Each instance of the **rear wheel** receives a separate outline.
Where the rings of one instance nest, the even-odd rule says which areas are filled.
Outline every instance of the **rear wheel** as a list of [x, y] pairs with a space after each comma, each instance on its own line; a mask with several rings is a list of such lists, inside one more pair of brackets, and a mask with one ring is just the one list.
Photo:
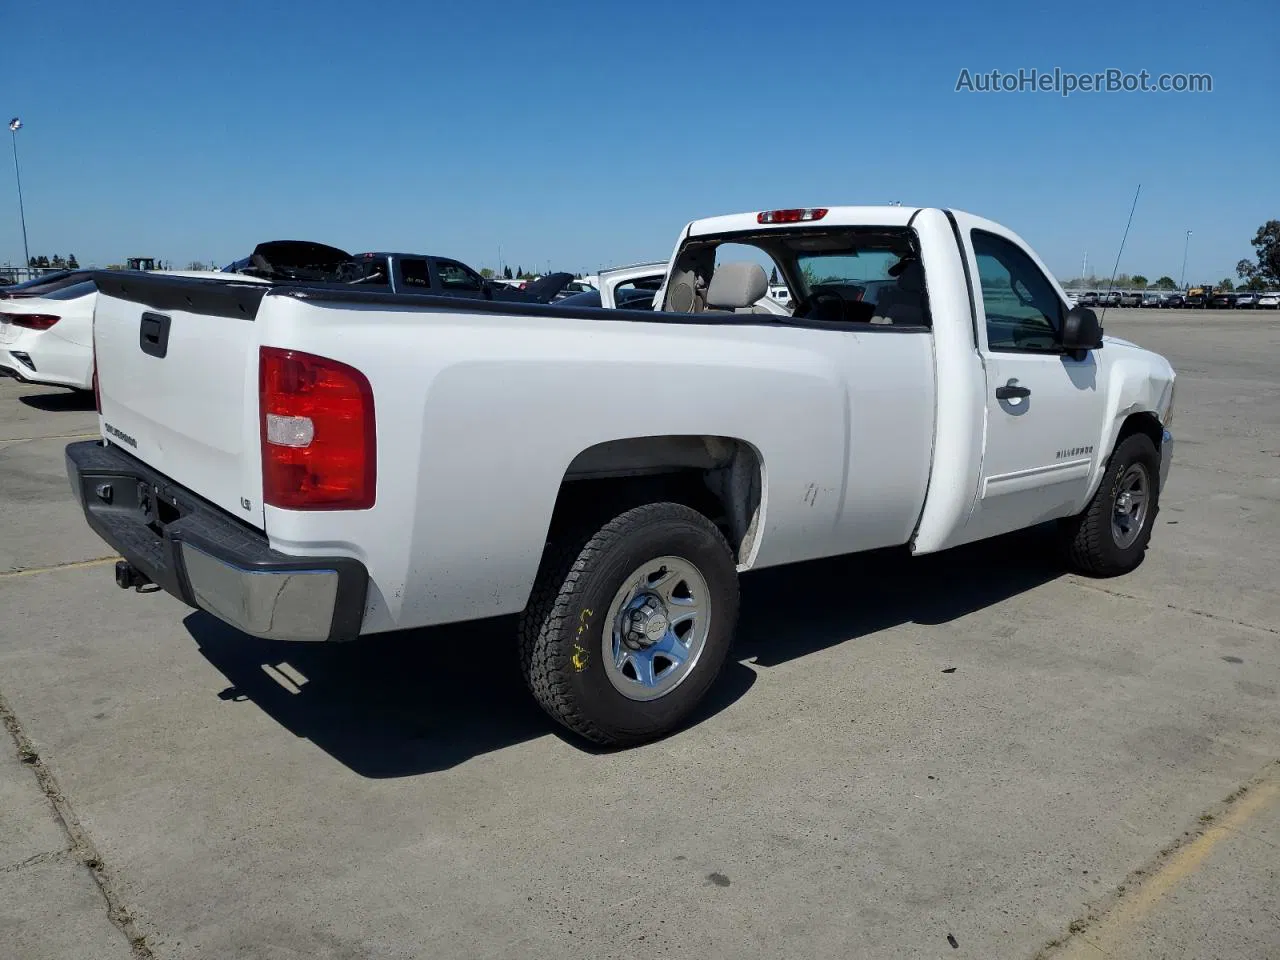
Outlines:
[[631, 745], [654, 739], [675, 730], [699, 703], [718, 675], [728, 652], [737, 615], [738, 585], [733, 554], [721, 533], [703, 514], [678, 503], [654, 503], [627, 510], [597, 529], [585, 531], [548, 550], [530, 603], [520, 621], [520, 651], [523, 674], [536, 699], [553, 718], [585, 738], [607, 745]]
[[1080, 514], [1062, 521], [1062, 533], [1068, 560], [1077, 571], [1091, 576], [1104, 577], [1127, 573], [1138, 566], [1149, 542], [1159, 502], [1159, 453], [1151, 439], [1144, 434], [1132, 434], [1121, 441], [1112, 453], [1103, 481], [1086, 509]]

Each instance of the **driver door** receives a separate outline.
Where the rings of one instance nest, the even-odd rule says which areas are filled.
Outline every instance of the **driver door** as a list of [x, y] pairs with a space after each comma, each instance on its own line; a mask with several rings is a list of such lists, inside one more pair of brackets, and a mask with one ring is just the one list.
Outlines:
[[1105, 409], [1098, 353], [1090, 351], [1077, 361], [1061, 348], [1061, 335], [1067, 308], [1055, 285], [1017, 239], [986, 229], [969, 230], [980, 344], [986, 378], [986, 438], [978, 497], [965, 539], [996, 535], [1076, 513], [1084, 506], [1093, 464], [1100, 453], [1094, 447]]

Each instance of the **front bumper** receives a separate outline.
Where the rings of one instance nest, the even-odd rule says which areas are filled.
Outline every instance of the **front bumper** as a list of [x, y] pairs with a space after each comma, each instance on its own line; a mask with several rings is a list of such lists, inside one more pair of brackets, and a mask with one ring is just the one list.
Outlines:
[[1163, 494], [1170, 470], [1175, 442], [1172, 433], [1166, 428], [1163, 432], [1160, 450], [1161, 459], [1160, 466], [1159, 491]]
[[92, 529], [146, 577], [191, 606], [205, 610], [246, 633], [265, 639], [322, 641], [354, 639], [360, 631], [369, 579], [362, 562], [350, 557], [295, 557], [273, 550], [264, 536], [115, 447], [95, 440], [70, 444], [66, 449], [66, 465], [71, 486]]

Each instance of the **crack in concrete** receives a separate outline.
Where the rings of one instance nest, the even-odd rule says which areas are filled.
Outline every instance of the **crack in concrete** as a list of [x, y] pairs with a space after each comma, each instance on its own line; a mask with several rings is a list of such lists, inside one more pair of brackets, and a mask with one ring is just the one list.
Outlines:
[[61, 862], [69, 857], [73, 850], [69, 847], [60, 850], [40, 853], [27, 858], [21, 861], [0, 867], [0, 874], [14, 873], [31, 866], [54, 862]]
[[119, 555], [108, 556], [84, 560], [64, 562], [41, 567], [27, 568], [16, 568], [0, 572], [0, 579], [23, 576], [29, 576], [57, 571], [65, 569], [74, 569], [101, 565], [119, 560]]
[[93, 439], [101, 436], [96, 433], [88, 433], [86, 434], [43, 436], [0, 439], [0, 445], [12, 444], [50, 440], [60, 440]]
[[112, 874], [106, 867], [95, 845], [83, 827], [53, 774], [38, 753], [4, 696], [0, 692], [0, 720], [14, 742], [20, 760], [31, 769], [42, 792], [50, 803], [70, 843], [69, 849], [56, 854], [40, 854], [18, 865], [13, 870], [44, 857], [52, 859], [60, 855], [82, 863], [96, 883], [106, 903], [108, 920], [126, 937], [135, 960], [155, 960], [155, 955], [137, 925], [133, 913], [125, 906], [116, 890]]
[[1073, 582], [1084, 588], [1119, 598], [1136, 601], [1182, 613], [1193, 615], [1273, 635], [1280, 635], [1280, 628], [1259, 625], [1214, 613], [1189, 607], [1185, 607], [1166, 601], [1130, 594], [1114, 589], [1103, 587], [1078, 577], [1072, 577]]

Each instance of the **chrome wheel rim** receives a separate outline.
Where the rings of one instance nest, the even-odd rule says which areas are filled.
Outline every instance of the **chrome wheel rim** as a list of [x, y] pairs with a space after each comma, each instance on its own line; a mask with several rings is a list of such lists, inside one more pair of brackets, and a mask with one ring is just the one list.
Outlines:
[[1132, 546], [1142, 531], [1148, 513], [1150, 490], [1150, 477], [1147, 469], [1141, 462], [1130, 465], [1122, 475], [1117, 486], [1112, 519], [1112, 535], [1114, 541], [1122, 550]]
[[640, 566], [625, 579], [610, 605], [603, 640], [603, 659], [610, 682], [619, 693], [631, 700], [652, 701], [668, 694], [691, 674], [706, 644], [712, 610], [707, 582], [695, 565], [680, 557], [661, 556]]

